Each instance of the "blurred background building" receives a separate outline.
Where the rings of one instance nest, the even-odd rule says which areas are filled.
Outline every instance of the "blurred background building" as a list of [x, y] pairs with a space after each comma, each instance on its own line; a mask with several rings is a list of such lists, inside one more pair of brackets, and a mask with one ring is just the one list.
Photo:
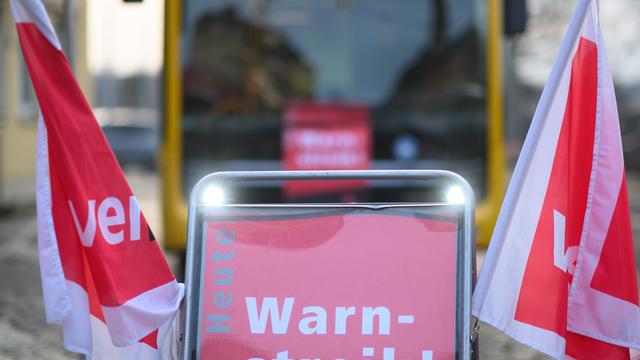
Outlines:
[[[3, 0], [0, 4], [0, 208], [23, 205], [33, 205], [35, 177], [35, 151], [37, 120], [39, 112], [35, 96], [20, 49], [8, 2]], [[45, 1], [54, 26], [59, 35], [62, 46], [69, 57], [79, 82], [90, 96], [92, 92], [91, 77], [87, 67], [87, 43], [86, 32], [77, 30], [86, 28], [87, 13], [85, 3], [81, 1], [75, 2], [65, 0]]]
[[[141, 163], [150, 168], [154, 167], [158, 148], [157, 129], [160, 95], [160, 75], [162, 63], [162, 45], [163, 1], [148, 1], [137, 4], [128, 4], [121, 1], [45, 0], [44, 2], [62, 45], [80, 84], [123, 162]], [[20, 49], [8, 2], [4, 0], [0, 2], [0, 208], [34, 204], [35, 145], [38, 111], [37, 103]]]

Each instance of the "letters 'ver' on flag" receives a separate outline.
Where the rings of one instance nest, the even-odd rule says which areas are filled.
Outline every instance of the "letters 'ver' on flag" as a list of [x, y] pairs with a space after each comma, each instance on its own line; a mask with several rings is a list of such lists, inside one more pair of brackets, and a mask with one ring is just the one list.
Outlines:
[[159, 356], [158, 345], [172, 330], [171, 325], [183, 295], [183, 286], [176, 282], [157, 243], [152, 236], [144, 216], [68, 64], [44, 7], [40, 0], [9, 0], [23, 52], [41, 110], [38, 130], [36, 176], [36, 195], [39, 257], [47, 321], [62, 324], [65, 348], [96, 358], [155, 358]]
[[544, 89], [506, 196], [473, 298], [473, 312], [478, 318], [503, 331], [517, 340], [556, 358], [595, 359], [629, 359], [629, 348], [640, 349], [640, 313], [631, 227], [619, 124], [613, 84], [599, 24], [597, 0], [581, 0], [577, 7], [548, 82]]

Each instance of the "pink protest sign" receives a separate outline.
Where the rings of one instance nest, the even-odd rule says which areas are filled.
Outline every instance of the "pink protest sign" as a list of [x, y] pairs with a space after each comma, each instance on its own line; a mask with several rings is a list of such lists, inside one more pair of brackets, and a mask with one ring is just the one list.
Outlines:
[[[288, 105], [282, 117], [285, 124], [282, 140], [283, 160], [285, 170], [363, 170], [370, 168], [371, 156], [371, 130], [369, 124], [369, 110], [364, 104], [352, 103], [304, 101], [295, 101]], [[361, 189], [367, 186], [366, 180], [352, 180], [330, 181], [285, 181], [284, 192], [287, 197], [292, 198], [319, 195]]]
[[453, 359], [455, 355], [456, 311], [456, 260], [457, 222], [454, 216], [428, 216], [412, 210], [378, 211], [362, 209], [352, 209], [292, 216], [210, 216], [204, 225], [204, 248], [203, 252], [197, 354], [201, 359], [283, 359]]

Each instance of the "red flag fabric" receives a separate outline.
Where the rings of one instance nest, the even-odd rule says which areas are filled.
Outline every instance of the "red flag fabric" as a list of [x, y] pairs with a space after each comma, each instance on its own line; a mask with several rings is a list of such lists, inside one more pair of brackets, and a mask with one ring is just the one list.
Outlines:
[[36, 189], [39, 255], [47, 321], [63, 324], [64, 344], [67, 349], [97, 358], [156, 358], [158, 341], [166, 336], [183, 295], [183, 286], [176, 282], [135, 198], [70, 68], [42, 3], [36, 0], [10, 0], [24, 56], [41, 109], [38, 133]]
[[638, 290], [619, 124], [613, 85], [598, 21], [598, 1], [584, 0], [579, 2], [550, 78], [544, 90], [507, 193], [473, 298], [473, 315], [508, 334], [517, 340], [556, 358], [595, 359], [629, 359], [629, 348], [640, 348], [640, 309], [638, 305]]

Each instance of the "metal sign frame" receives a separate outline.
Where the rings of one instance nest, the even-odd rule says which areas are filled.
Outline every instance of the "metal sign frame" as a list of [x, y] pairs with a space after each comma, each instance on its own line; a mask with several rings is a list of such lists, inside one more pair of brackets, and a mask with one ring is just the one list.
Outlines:
[[[474, 194], [469, 184], [459, 175], [445, 170], [355, 170], [351, 171], [254, 171], [220, 172], [210, 174], [201, 179], [194, 187], [190, 196], [188, 223], [188, 231], [185, 276], [186, 288], [181, 327], [182, 340], [179, 352], [184, 360], [194, 359], [198, 321], [196, 317], [199, 309], [199, 298], [201, 257], [199, 253], [202, 249], [198, 234], [203, 215], [198, 212], [199, 207], [212, 206], [204, 202], [203, 192], [212, 185], [218, 186], [223, 188], [231, 184], [295, 180], [357, 180], [380, 181], [421, 181], [426, 185], [444, 183], [457, 186], [463, 191], [464, 203], [455, 205], [462, 206], [463, 211], [459, 221], [458, 243], [456, 247], [457, 264], [456, 305], [457, 323], [461, 325], [456, 327], [456, 359], [470, 359], [478, 357], [476, 327], [471, 315], [471, 297], [476, 278], [475, 259], [475, 231]], [[304, 208], [361, 208], [376, 209], [396, 207], [419, 207], [449, 204], [423, 202], [405, 203], [361, 203], [301, 204], [290, 203], [280, 204], [222, 204], [218, 206], [241, 207]]]

